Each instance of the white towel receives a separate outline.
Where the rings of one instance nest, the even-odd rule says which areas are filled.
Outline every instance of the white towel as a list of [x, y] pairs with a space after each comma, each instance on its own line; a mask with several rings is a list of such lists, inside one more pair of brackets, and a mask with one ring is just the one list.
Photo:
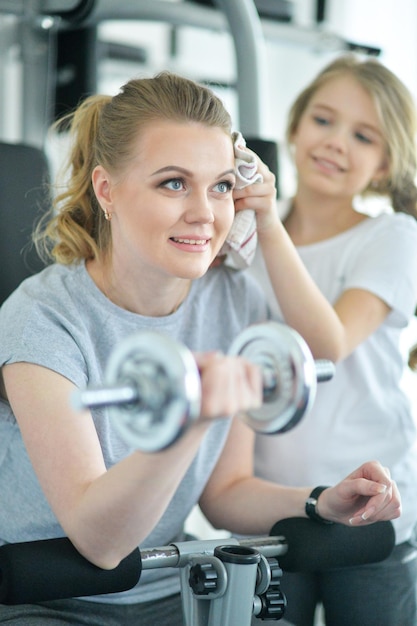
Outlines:
[[[235, 269], [243, 269], [249, 266], [253, 260], [256, 250], [257, 245], [256, 222], [256, 213], [252, 210], [243, 210], [236, 214], [233, 223], [226, 240], [219, 253], [219, 256], [226, 255], [225, 264]], [[235, 188], [240, 189], [257, 182], [262, 182], [262, 175], [257, 172], [257, 166], [255, 157], [241, 148], [247, 146], [241, 132], [233, 132], [233, 138], [237, 179]]]

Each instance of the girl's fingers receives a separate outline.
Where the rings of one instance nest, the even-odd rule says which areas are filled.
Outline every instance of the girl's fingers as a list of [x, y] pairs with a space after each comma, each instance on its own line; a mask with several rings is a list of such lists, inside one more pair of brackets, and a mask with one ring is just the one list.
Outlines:
[[349, 523], [352, 525], [361, 525], [387, 520], [394, 519], [400, 516], [401, 512], [401, 502], [399, 492], [396, 484], [390, 481], [390, 485], [374, 485], [374, 487], [379, 488], [377, 495], [371, 496], [367, 502], [350, 518]]

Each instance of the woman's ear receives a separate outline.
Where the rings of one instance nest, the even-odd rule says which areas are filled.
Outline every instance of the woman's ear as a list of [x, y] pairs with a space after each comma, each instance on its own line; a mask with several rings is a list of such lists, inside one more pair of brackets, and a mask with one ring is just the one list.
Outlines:
[[102, 166], [98, 165], [94, 169], [92, 173], [92, 183], [93, 187], [97, 200], [101, 207], [105, 212], [110, 210], [112, 204], [111, 189], [111, 182], [110, 177], [106, 170]]

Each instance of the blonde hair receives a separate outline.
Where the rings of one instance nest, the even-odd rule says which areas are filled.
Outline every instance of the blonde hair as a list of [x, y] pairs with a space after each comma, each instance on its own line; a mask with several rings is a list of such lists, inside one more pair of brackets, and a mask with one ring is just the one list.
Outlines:
[[408, 365], [411, 370], [415, 372], [417, 372], [417, 344], [411, 347], [409, 351], [408, 360]]
[[320, 88], [335, 78], [348, 75], [353, 76], [372, 98], [377, 110], [387, 148], [387, 154], [389, 161], [389, 175], [376, 186], [370, 184], [361, 195], [378, 194], [390, 196], [394, 211], [407, 213], [417, 218], [417, 191], [415, 183], [417, 173], [416, 136], [417, 127], [415, 103], [409, 91], [399, 78], [376, 59], [372, 58], [362, 60], [351, 53], [338, 58], [325, 67], [307, 87], [297, 97], [290, 110], [287, 126], [286, 138], [289, 144], [298, 127], [301, 118], [311, 99]]
[[76, 110], [59, 120], [52, 128], [59, 131], [68, 129], [72, 146], [66, 166], [67, 180], [64, 190], [56, 195], [51, 211], [37, 227], [34, 233], [34, 241], [40, 254], [63, 264], [69, 264], [106, 255], [111, 248], [111, 233], [109, 225], [96, 199], [91, 179], [94, 168], [99, 164], [112, 173], [122, 172], [132, 157], [133, 145], [142, 131], [151, 122], [164, 119], [179, 122], [195, 122], [222, 129], [231, 136], [231, 118], [220, 99], [209, 89], [193, 81], [169, 72], [162, 72], [153, 78], [133, 79], [123, 86], [118, 94], [113, 97], [105, 95], [94, 95], [84, 100]]

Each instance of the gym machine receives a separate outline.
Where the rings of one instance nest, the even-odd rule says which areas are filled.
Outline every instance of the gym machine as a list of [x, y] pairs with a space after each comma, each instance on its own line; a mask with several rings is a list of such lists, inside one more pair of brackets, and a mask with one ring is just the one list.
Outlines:
[[83, 558], [67, 538], [61, 538], [4, 545], [0, 547], [0, 604], [26, 604], [66, 598], [87, 596], [125, 591], [139, 583], [142, 570], [169, 567], [179, 568], [184, 622], [184, 626], [250, 626], [252, 615], [261, 620], [280, 620], [285, 614], [286, 599], [280, 587], [282, 571], [320, 572], [330, 568], [357, 565], [380, 561], [388, 557], [395, 545], [395, 533], [391, 522], [381, 522], [360, 528], [350, 527], [338, 524], [322, 525], [306, 518], [288, 518], [274, 525], [270, 536], [253, 538], [178, 542], [166, 546], [132, 551], [114, 570], [102, 570]]
[[[284, 10], [283, 20], [266, 18], [267, 10], [260, 18], [257, 8], [258, 3], [264, 9], [273, 4], [275, 14], [277, 5], [291, 5], [287, 1], [249, 0], [216, 0], [212, 3], [188, 0], [177, 2], [165, 0], [126, 0], [122, 3], [111, 0], [0, 0], [0, 136], [7, 134], [9, 122], [6, 115], [10, 90], [7, 59], [18, 51], [22, 71], [20, 106], [21, 142], [43, 148], [47, 129], [52, 121], [56, 105], [61, 105], [63, 94], [61, 87], [66, 84], [76, 92], [71, 97], [70, 108], [88, 93], [95, 92], [95, 49], [93, 32], [99, 25], [108, 21], [152, 21], [170, 24], [174, 28], [188, 26], [215, 32], [230, 32], [235, 49], [237, 70], [236, 85], [239, 103], [239, 128], [247, 140], [252, 139], [253, 149], [259, 152], [266, 164], [278, 158], [264, 128], [264, 115], [268, 82], [265, 60], [265, 41], [279, 41], [311, 49], [314, 53], [353, 50], [378, 55], [381, 50], [351, 42], [323, 27], [323, 9], [317, 10], [317, 26], [309, 28], [292, 23], [289, 9]], [[65, 55], [63, 68], [58, 67], [57, 58], [60, 37], [63, 33], [69, 35], [74, 32], [71, 47], [82, 47], [83, 56], [75, 49], [71, 62]], [[81, 57], [84, 62], [80, 67], [76, 61]], [[272, 162], [271, 170], [275, 172]]]

